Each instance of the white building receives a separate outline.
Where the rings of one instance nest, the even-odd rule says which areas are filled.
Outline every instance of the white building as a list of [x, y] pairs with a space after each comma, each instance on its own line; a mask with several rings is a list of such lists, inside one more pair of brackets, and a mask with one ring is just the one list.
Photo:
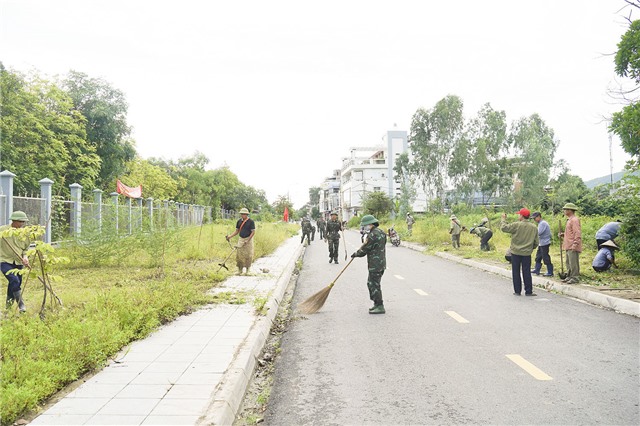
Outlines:
[[340, 170], [334, 170], [333, 174], [322, 183], [320, 187], [321, 189], [319, 193], [319, 210], [321, 215], [326, 219], [328, 219], [332, 211], [337, 211], [341, 209], [340, 190]]

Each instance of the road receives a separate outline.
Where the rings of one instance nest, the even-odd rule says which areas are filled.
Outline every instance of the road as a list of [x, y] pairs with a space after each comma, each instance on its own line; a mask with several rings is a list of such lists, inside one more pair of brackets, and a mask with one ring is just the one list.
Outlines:
[[[336, 284], [322, 310], [314, 315], [298, 315], [281, 341], [282, 351], [276, 363], [274, 383], [264, 421], [268, 425], [419, 424], [640, 424], [640, 319], [592, 306], [570, 298], [537, 290], [539, 297], [514, 297], [510, 280], [400, 247], [387, 245], [388, 268], [381, 282], [387, 314], [368, 315], [370, 303], [366, 286], [366, 258], [357, 258]], [[294, 306], [329, 283], [346, 263], [341, 240], [341, 265], [329, 264], [326, 243], [316, 240], [307, 248], [294, 299]], [[359, 234], [349, 230], [346, 235], [349, 256], [360, 245]]]

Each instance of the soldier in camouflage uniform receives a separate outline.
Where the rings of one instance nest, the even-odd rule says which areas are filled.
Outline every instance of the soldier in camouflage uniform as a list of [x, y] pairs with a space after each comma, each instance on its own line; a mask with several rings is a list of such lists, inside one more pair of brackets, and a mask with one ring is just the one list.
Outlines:
[[386, 268], [386, 256], [385, 249], [387, 238], [385, 233], [380, 229], [378, 220], [373, 215], [364, 215], [361, 221], [361, 225], [368, 229], [368, 236], [366, 242], [361, 248], [351, 255], [351, 258], [367, 256], [368, 266], [368, 276], [367, 285], [370, 297], [374, 304], [369, 310], [369, 314], [385, 314], [385, 309], [383, 303], [381, 288], [380, 282]]
[[301, 224], [302, 232], [301, 244], [304, 243], [305, 236], [307, 239], [308, 244], [310, 244], [311, 240], [312, 226], [310, 220], [306, 217], [305, 216], [302, 220]]
[[475, 226], [470, 229], [470, 233], [477, 235], [480, 239], [480, 249], [483, 251], [490, 251], [489, 240], [492, 238], [493, 234], [492, 230], [485, 226], [489, 222], [488, 218], [483, 218], [479, 224]]
[[321, 240], [324, 239], [325, 229], [326, 223], [322, 216], [318, 218], [316, 222], [317, 224], [317, 229], [319, 233], [319, 237]]
[[339, 220], [336, 212], [332, 212], [330, 220], [326, 223], [325, 238], [328, 242], [329, 248], [329, 258], [330, 256], [329, 264], [333, 261], [338, 265], [338, 254], [340, 234], [343, 228]]

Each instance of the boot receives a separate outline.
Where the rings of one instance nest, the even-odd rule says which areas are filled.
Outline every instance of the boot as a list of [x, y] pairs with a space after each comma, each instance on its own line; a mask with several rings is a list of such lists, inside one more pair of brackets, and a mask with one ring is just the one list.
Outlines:
[[553, 269], [553, 265], [549, 265], [548, 268], [547, 273], [543, 275], [546, 277], [552, 277], [554, 274]]
[[369, 311], [370, 314], [385, 314], [385, 312], [386, 312], [383, 304], [378, 304], [380, 305], [376, 305], [370, 310]]
[[13, 292], [13, 299], [17, 301], [19, 310], [22, 314], [22, 312], [26, 312], [26, 307], [21, 296], [21, 291], [19, 290]]
[[12, 307], [14, 300], [14, 299], [8, 296], [7, 295], [6, 304], [6, 309], [10, 309]]

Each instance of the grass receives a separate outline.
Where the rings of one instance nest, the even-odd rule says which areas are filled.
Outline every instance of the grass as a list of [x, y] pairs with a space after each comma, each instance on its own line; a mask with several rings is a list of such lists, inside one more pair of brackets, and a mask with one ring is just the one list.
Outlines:
[[[207, 303], [246, 303], [248, 295], [229, 292], [207, 295], [208, 290], [215, 287], [230, 274], [223, 269], [218, 273], [218, 265], [231, 250], [223, 237], [233, 228], [233, 222], [223, 222], [204, 226], [184, 229], [165, 235], [135, 235], [120, 239], [116, 248], [111, 241], [79, 245], [73, 244], [58, 250], [59, 254], [70, 257], [71, 263], [55, 271], [62, 278], [54, 284], [54, 289], [64, 302], [64, 308], [48, 310], [44, 322], [37, 317], [37, 309], [42, 297], [41, 287], [30, 281], [23, 294], [29, 310], [24, 316], [9, 310], [1, 321], [2, 365], [0, 391], [1, 425], [11, 424], [23, 414], [38, 407], [41, 402], [84, 374], [100, 368], [124, 346], [148, 335], [160, 325]], [[272, 252], [297, 230], [285, 224], [258, 223], [255, 241], [255, 258], [261, 257]], [[235, 272], [235, 261], [229, 261], [230, 269]], [[100, 244], [108, 244], [107, 250], [100, 251]]]
[[[449, 232], [449, 215], [433, 215], [419, 218], [413, 227], [412, 236], [408, 236], [406, 224], [401, 220], [381, 224], [385, 228], [393, 224], [404, 240], [427, 245], [427, 251], [431, 253], [444, 251], [469, 259], [476, 259], [508, 267], [508, 263], [504, 260], [504, 255], [510, 244], [510, 235], [499, 231], [500, 215], [493, 214], [488, 216], [490, 220], [490, 227], [493, 231], [493, 236], [490, 242], [492, 249], [489, 253], [479, 249], [480, 241], [479, 237], [464, 231], [461, 236], [461, 248], [457, 250], [452, 248]], [[623, 251], [616, 252], [616, 262], [621, 268], [600, 273], [596, 273], [591, 267], [591, 263], [597, 252], [595, 238], [596, 231], [604, 224], [615, 219], [601, 216], [580, 217], [582, 230], [583, 251], [580, 256], [581, 280], [585, 284], [640, 291], [640, 281], [637, 272], [633, 270], [630, 261]], [[557, 236], [559, 224], [557, 220], [562, 218], [562, 227], [566, 225], [566, 219], [559, 216], [544, 216], [551, 226], [553, 237], [550, 253], [556, 274], [560, 271], [560, 242]], [[479, 214], [457, 215], [461, 223], [469, 229], [480, 221], [484, 215]], [[517, 215], [511, 214], [507, 218], [508, 223], [517, 220]], [[624, 240], [619, 238], [618, 242], [624, 246]], [[547, 269], [543, 266], [543, 272]]]

